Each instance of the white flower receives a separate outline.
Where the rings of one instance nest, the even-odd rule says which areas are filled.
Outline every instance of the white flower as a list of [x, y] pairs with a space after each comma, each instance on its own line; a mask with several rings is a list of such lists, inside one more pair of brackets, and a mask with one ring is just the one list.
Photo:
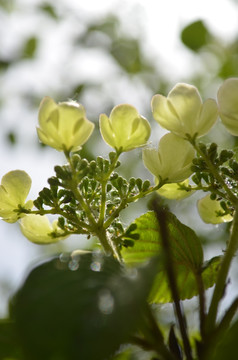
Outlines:
[[[41, 216], [41, 215], [30, 214], [21, 219], [20, 228], [24, 236], [29, 240], [34, 243], [41, 244], [47, 244], [57, 242], [66, 238], [68, 236], [63, 236], [63, 230], [59, 228], [57, 224], [57, 219], [51, 224], [47, 216], [45, 215]], [[57, 237], [53, 236], [53, 233], [57, 234]]]
[[145, 118], [141, 116], [138, 112], [133, 106], [126, 104], [122, 104], [113, 108], [109, 118], [104, 114], [100, 114], [100, 128], [101, 134], [105, 142], [112, 147], [118, 151], [129, 151], [135, 148], [145, 145], [150, 136], [151, 130], [150, 124]]
[[231, 78], [224, 81], [224, 82], [219, 89], [217, 97], [218, 97], [219, 113], [222, 122], [228, 131], [233, 135], [238, 136], [238, 78]]
[[70, 101], [57, 104], [49, 97], [45, 97], [40, 104], [39, 113], [39, 128], [37, 128], [38, 137], [43, 143], [52, 147], [60, 151], [76, 151], [80, 150], [82, 145], [88, 140], [94, 128], [94, 124], [87, 119], [86, 116], [84, 107], [76, 102]]
[[206, 134], [216, 122], [218, 115], [217, 105], [214, 99], [207, 99], [203, 104], [197, 88], [189, 84], [179, 83], [170, 91], [167, 98], [161, 95], [155, 95], [152, 99], [152, 110], [154, 118], [162, 127], [185, 139], [188, 133], [192, 138], [196, 133], [197, 137], [198, 137]]
[[171, 133], [169, 133], [162, 137], [159, 143], [158, 150], [148, 148], [143, 150], [143, 161], [146, 168], [157, 178], [167, 182], [168, 183], [176, 183], [181, 182], [188, 178], [192, 173], [191, 168], [193, 159], [195, 155], [195, 151], [189, 142]]
[[30, 210], [33, 206], [33, 202], [30, 200], [25, 202], [31, 187], [31, 179], [28, 174], [24, 171], [20, 170], [15, 170], [9, 172], [2, 177], [0, 188], [0, 216], [3, 220], [7, 222], [12, 223], [16, 222], [19, 218], [25, 216], [24, 212], [20, 214], [16, 211], [19, 210], [19, 206], [26, 209], [26, 210]]

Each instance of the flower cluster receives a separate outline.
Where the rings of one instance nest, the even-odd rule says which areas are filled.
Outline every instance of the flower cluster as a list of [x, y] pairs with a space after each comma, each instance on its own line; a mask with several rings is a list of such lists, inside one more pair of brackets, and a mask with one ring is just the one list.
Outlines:
[[[232, 220], [232, 204], [238, 195], [230, 192], [228, 182], [237, 183], [238, 164], [234, 160], [230, 160], [231, 171], [222, 165], [231, 158], [221, 154], [219, 159], [214, 157], [212, 145], [207, 153], [200, 149], [196, 139], [207, 134], [216, 122], [219, 116], [226, 129], [233, 135], [238, 136], [238, 78], [232, 78], [225, 81], [221, 86], [218, 92], [218, 103], [213, 99], [208, 99], [203, 103], [198, 91], [194, 86], [182, 83], [177, 84], [169, 93], [167, 97], [160, 94], [154, 95], [151, 102], [153, 116], [158, 125], [170, 131], [159, 140], [158, 149], [147, 147], [151, 131], [150, 123], [133, 106], [126, 104], [117, 105], [113, 108], [109, 117], [105, 114], [101, 114], [99, 120], [101, 136], [107, 144], [115, 150], [114, 157], [110, 162], [101, 162], [108, 168], [103, 172], [102, 187], [106, 184], [117, 164], [117, 159], [122, 152], [127, 152], [139, 147], [143, 147], [143, 161], [145, 166], [155, 177], [155, 188], [143, 189], [143, 196], [155, 190], [161, 195], [168, 198], [181, 199], [198, 190], [208, 191], [212, 192], [212, 197], [207, 196], [198, 202], [198, 211], [205, 222], [217, 223]], [[51, 225], [40, 205], [34, 210], [32, 200], [26, 201], [31, 185], [31, 180], [28, 174], [20, 170], [15, 170], [4, 175], [0, 187], [0, 217], [8, 223], [19, 221], [23, 234], [30, 240], [37, 243], [51, 243], [65, 238], [69, 235], [64, 231], [62, 223], [56, 220]], [[84, 107], [73, 101], [57, 103], [49, 97], [45, 97], [40, 104], [39, 113], [39, 126], [36, 131], [41, 142], [65, 153], [68, 160], [71, 155], [80, 150], [82, 146], [90, 137], [94, 129], [94, 124], [87, 119]], [[64, 183], [64, 201], [71, 199], [72, 187], [78, 194], [78, 201], [84, 212], [84, 204], [81, 197], [79, 185], [75, 179], [76, 174], [69, 174], [66, 165], [63, 180], [55, 178], [51, 180], [53, 188]], [[219, 167], [218, 180], [224, 183], [224, 187], [228, 191], [227, 199], [216, 183], [217, 179], [214, 173], [216, 165]], [[77, 174], [84, 174], [87, 169], [85, 161], [81, 161]], [[189, 179], [195, 171], [194, 180], [196, 186], [189, 185]], [[74, 211], [65, 205], [69, 220]], [[100, 202], [98, 206], [101, 222], [104, 211], [100, 211]], [[93, 194], [94, 194], [94, 180], [90, 180]], [[132, 195], [136, 200], [141, 195]], [[102, 201], [106, 201], [106, 196], [102, 195]], [[49, 196], [45, 189], [44, 196]], [[125, 201], [120, 209], [126, 206]], [[115, 218], [119, 215], [116, 210]], [[222, 207], [220, 200], [224, 200]], [[78, 219], [78, 224], [83, 220]], [[209, 170], [212, 175], [208, 175]]]

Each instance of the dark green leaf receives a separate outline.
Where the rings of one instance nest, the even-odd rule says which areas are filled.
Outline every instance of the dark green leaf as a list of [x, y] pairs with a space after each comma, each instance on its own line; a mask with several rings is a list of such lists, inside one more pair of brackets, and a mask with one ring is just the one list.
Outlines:
[[222, 339], [220, 339], [220, 344], [218, 341], [216, 345], [218, 345], [215, 352], [213, 356], [209, 356], [209, 360], [222, 360], [226, 359], [233, 360], [237, 360], [237, 349], [238, 329], [238, 321], [236, 321]]
[[58, 20], [58, 15], [56, 13], [55, 9], [52, 5], [48, 3], [45, 3], [39, 6], [40, 10], [44, 12], [48, 15], [54, 19]]
[[33, 36], [34, 37], [30, 37], [26, 42], [23, 49], [23, 57], [26, 58], [33, 58], [35, 55], [37, 48], [38, 44], [38, 40], [37, 38]]
[[[203, 271], [202, 275], [205, 283], [205, 288], [211, 287], [216, 280], [216, 276], [218, 268], [220, 262], [220, 258], [216, 258], [203, 266], [203, 251], [200, 241], [193, 230], [183, 224], [171, 213], [167, 212], [166, 216], [168, 237], [170, 242], [170, 246], [176, 275], [178, 288], [181, 299], [188, 299], [198, 294], [196, 282], [196, 277]], [[134, 241], [134, 246], [123, 249], [122, 254], [124, 259], [127, 264], [132, 265], [138, 264], [147, 260], [151, 257], [156, 255], [160, 256], [161, 261], [153, 288], [150, 295], [150, 302], [168, 302], [172, 301], [171, 293], [169, 287], [166, 274], [163, 263], [163, 254], [162, 241], [159, 226], [154, 212], [148, 212], [134, 221], [137, 227], [132, 233], [141, 235], [139, 239]]]
[[181, 33], [181, 39], [184, 44], [185, 45], [190, 49], [194, 51], [198, 51], [204, 46], [208, 43], [210, 36], [209, 32], [207, 28], [201, 20], [199, 20], [190, 24], [183, 29]]
[[15, 324], [11, 321], [7, 319], [6, 320], [4, 319], [5, 320], [0, 320], [0, 359], [10, 358], [14, 358], [18, 359], [20, 355], [20, 347], [18, 342], [17, 339], [15, 328]]
[[154, 263], [140, 269], [128, 272], [117, 262], [112, 258], [96, 253], [88, 253], [75, 258], [67, 257], [55, 258], [37, 267], [30, 273], [23, 286], [14, 298], [12, 306], [13, 317], [16, 321], [18, 333], [22, 344], [26, 360], [50, 360], [54, 359], [61, 360], [81, 359], [88, 360], [104, 360], [118, 349], [121, 343], [128, 341], [129, 334], [134, 331], [140, 323], [142, 309], [145, 304], [152, 284], [155, 267]]

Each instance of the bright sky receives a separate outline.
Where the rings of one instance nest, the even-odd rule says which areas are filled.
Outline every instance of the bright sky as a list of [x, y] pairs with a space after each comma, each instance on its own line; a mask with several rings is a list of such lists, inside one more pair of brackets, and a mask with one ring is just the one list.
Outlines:
[[[187, 24], [195, 20], [202, 19], [215, 34], [226, 40], [231, 39], [238, 34], [238, 13], [237, 8], [232, 0], [127, 0], [88, 0], [84, 1], [76, 0], [58, 0], [56, 5], [65, 8], [88, 13], [98, 19], [108, 11], [116, 12], [123, 24], [126, 31], [132, 34], [140, 34], [144, 42], [144, 50], [155, 57], [159, 57], [164, 67], [163, 71], [178, 80], [191, 68], [191, 54], [183, 48], [178, 38], [179, 31]], [[38, 257], [36, 247], [23, 239], [19, 240], [19, 228], [0, 222], [1, 239], [0, 244], [0, 279], [5, 278], [15, 286], [20, 282], [29, 264], [33, 259]], [[33, 183], [45, 185], [47, 177], [43, 178], [41, 172], [42, 168], [52, 176], [54, 166], [57, 162], [56, 157], [49, 152], [42, 154], [33, 149], [31, 153], [24, 148], [24, 153], [16, 153], [6, 148], [5, 144], [0, 144], [1, 157], [5, 161], [1, 163], [0, 178], [7, 171], [18, 168], [23, 169], [33, 175]], [[42, 0], [17, 0], [20, 9], [24, 4], [27, 11], [35, 3], [42, 3]], [[15, 92], [19, 87], [28, 86], [28, 79], [23, 77], [15, 79], [13, 71], [14, 85]], [[8, 29], [8, 34], [13, 33], [14, 26], [18, 26], [18, 32], [29, 31], [23, 28], [24, 24], [16, 24], [13, 18], [12, 27]], [[9, 37], [5, 39], [0, 39], [0, 44], [5, 41], [6, 49], [11, 49], [11, 42], [15, 41]], [[32, 129], [24, 129], [30, 139], [30, 134], [35, 133], [35, 123], [28, 119], [32, 125]], [[4, 305], [0, 303], [0, 314], [5, 311]], [[19, 103], [14, 103], [16, 114]], [[44, 76], [40, 80], [45, 81]], [[39, 89], [42, 84], [38, 83]], [[0, 25], [1, 23], [1, 12], [0, 14]], [[30, 115], [26, 113], [26, 118]], [[133, 21], [129, 20], [133, 17]], [[8, 118], [8, 114], [4, 115]]]

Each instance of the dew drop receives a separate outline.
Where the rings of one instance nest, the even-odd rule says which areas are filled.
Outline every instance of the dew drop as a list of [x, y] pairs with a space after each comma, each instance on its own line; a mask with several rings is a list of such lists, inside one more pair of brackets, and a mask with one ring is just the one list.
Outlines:
[[97, 261], [93, 261], [90, 266], [90, 267], [92, 271], [99, 272], [101, 270], [101, 266], [102, 266], [101, 262]]
[[59, 260], [62, 262], [68, 262], [70, 258], [69, 254], [65, 253], [61, 253], [59, 256]]
[[75, 259], [73, 259], [69, 262], [68, 266], [71, 271], [75, 271], [78, 270], [79, 266], [79, 261]]
[[100, 291], [99, 296], [98, 305], [99, 309], [103, 314], [108, 315], [112, 314], [112, 313], [114, 309], [114, 298], [109, 290], [105, 289]]
[[133, 279], [131, 280], [136, 280], [138, 276], [138, 270], [135, 268], [130, 268], [127, 270], [127, 274], [128, 278]]

